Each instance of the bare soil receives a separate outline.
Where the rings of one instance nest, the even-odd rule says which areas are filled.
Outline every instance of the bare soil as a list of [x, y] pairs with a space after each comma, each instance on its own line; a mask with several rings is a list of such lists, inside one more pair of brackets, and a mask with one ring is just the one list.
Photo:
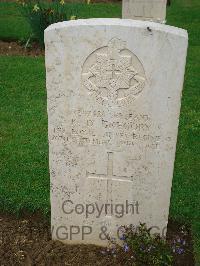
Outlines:
[[25, 49], [25, 46], [20, 44], [21, 43], [15, 42], [5, 42], [0, 40], [0, 55], [5, 55], [9, 56], [13, 55], [30, 56], [35, 57], [39, 56], [43, 56], [44, 54], [44, 49], [42, 49], [37, 43], [33, 43], [32, 42], [31, 47]]
[[[59, 265], [89, 265], [100, 265], [104, 266], [113, 265], [134, 265], [131, 260], [129, 255], [121, 249], [115, 255], [111, 254], [103, 254], [103, 248], [92, 245], [66, 245], [58, 241], [51, 241], [50, 226], [49, 222], [40, 215], [36, 214], [32, 215], [23, 215], [19, 218], [10, 215], [0, 214], [0, 266], [6, 266], [25, 265], [31, 266], [50, 265], [54, 266]], [[184, 266], [193, 266], [194, 264], [192, 242], [189, 229], [186, 236], [187, 250], [184, 254], [175, 256], [175, 265]], [[181, 226], [175, 223], [170, 222], [168, 230], [168, 239], [173, 240], [175, 236], [182, 237]]]

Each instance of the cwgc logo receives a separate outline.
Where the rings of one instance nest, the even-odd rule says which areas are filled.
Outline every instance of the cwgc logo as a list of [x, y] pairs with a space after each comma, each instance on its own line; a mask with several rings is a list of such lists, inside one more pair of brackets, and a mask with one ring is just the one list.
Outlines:
[[144, 88], [145, 84], [145, 75], [143, 66], [139, 60], [130, 50], [126, 49], [126, 44], [124, 41], [114, 38], [109, 41], [108, 46], [100, 48], [93, 52], [86, 60], [83, 66], [82, 77], [82, 82], [84, 87], [95, 97], [97, 101], [103, 104], [110, 103], [114, 103], [120, 105], [125, 103], [128, 99], [128, 102], [132, 101], [141, 93]]

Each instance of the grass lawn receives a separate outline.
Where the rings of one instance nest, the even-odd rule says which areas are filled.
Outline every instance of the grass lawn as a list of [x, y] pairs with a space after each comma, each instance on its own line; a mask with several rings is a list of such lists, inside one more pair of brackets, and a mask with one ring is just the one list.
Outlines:
[[11, 211], [18, 212], [23, 208], [33, 211], [39, 209], [45, 212], [49, 212], [49, 183], [48, 160], [47, 127], [46, 100], [44, 58], [6, 57], [0, 57], [0, 69], [2, 79], [0, 83], [0, 119], [1, 123], [0, 144], [0, 169], [1, 173], [0, 184], [0, 208], [6, 211]]
[[[49, 199], [48, 145], [47, 140], [47, 125], [46, 102], [45, 79], [44, 58], [12, 57], [1, 56], [0, 61], [1, 78], [0, 83], [0, 119], [1, 123], [0, 140], [0, 210], [19, 213], [23, 208], [31, 212], [38, 209], [47, 214], [50, 208]], [[200, 157], [200, 138], [199, 134], [200, 124], [200, 78], [199, 74], [200, 64], [200, 0], [172, 0], [172, 6], [168, 9], [167, 18], [168, 24], [187, 29], [189, 33], [189, 47], [180, 121], [175, 167], [171, 202], [170, 215], [173, 219], [192, 225], [195, 242], [195, 251], [200, 264], [200, 169], [199, 165]], [[17, 9], [15, 4], [9, 3], [0, 3], [0, 40], [12, 40], [27, 39], [30, 34], [30, 28]], [[97, 4], [90, 6], [90, 10], [79, 7], [80, 17], [120, 17], [121, 11], [121, 5]]]

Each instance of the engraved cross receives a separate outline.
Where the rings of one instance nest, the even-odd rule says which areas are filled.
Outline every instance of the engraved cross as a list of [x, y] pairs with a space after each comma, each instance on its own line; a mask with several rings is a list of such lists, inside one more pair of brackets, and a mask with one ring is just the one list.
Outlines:
[[115, 62], [112, 62], [111, 69], [107, 71], [112, 73], [111, 74], [112, 79], [114, 79], [116, 74], [120, 73], [118, 72], [120, 71], [116, 69], [116, 67]]
[[111, 204], [112, 202], [112, 187], [113, 181], [131, 182], [133, 181], [133, 177], [121, 176], [114, 175], [113, 170], [113, 154], [112, 152], [108, 152], [107, 154], [108, 158], [107, 163], [107, 174], [101, 174], [91, 173], [87, 172], [87, 178], [91, 179], [106, 180], [107, 182], [107, 186], [106, 184], [107, 189], [106, 194], [106, 202], [107, 204]]
[[112, 78], [114, 78], [115, 74], [115, 66], [116, 65], [112, 64], [112, 71], [111, 69], [112, 73]]

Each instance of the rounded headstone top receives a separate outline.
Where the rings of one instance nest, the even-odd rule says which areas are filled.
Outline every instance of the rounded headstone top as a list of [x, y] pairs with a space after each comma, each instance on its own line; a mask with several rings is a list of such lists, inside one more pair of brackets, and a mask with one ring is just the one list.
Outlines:
[[59, 30], [59, 29], [75, 27], [88, 26], [115, 26], [120, 27], [118, 26], [125, 27], [134, 27], [143, 29], [146, 28], [147, 30], [154, 31], [160, 31], [165, 32], [167, 33], [181, 36], [185, 38], [188, 38], [188, 34], [186, 30], [172, 26], [162, 24], [154, 22], [148, 21], [142, 21], [129, 19], [111, 18], [97, 18], [93, 19], [83, 19], [73, 20], [55, 23], [56, 24], [52, 24], [45, 29], [45, 33], [47, 33], [50, 31]]

